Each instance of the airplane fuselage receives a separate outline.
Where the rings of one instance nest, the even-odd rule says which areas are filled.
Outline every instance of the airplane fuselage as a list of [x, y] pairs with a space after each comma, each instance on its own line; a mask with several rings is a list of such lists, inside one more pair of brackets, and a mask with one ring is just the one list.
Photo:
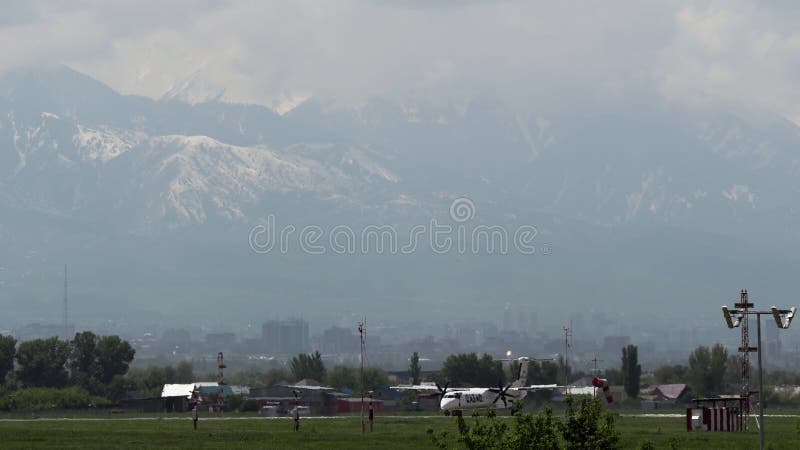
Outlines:
[[515, 400], [521, 399], [525, 396], [526, 392], [510, 388], [506, 393], [506, 403], [499, 399], [496, 389], [486, 388], [469, 388], [449, 391], [444, 395], [440, 402], [440, 410], [448, 412], [458, 410], [489, 408], [491, 407], [499, 409], [511, 408]]

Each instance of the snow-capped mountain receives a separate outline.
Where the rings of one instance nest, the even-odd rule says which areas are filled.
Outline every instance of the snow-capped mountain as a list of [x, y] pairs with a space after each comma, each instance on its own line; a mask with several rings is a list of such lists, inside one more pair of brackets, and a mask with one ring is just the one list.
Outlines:
[[[329, 107], [311, 100], [282, 117], [262, 107], [209, 102], [195, 105], [169, 100], [156, 101], [117, 94], [88, 77], [63, 69], [13, 72], [0, 81], [0, 104], [1, 172], [8, 202], [66, 215], [80, 212], [82, 206], [98, 211], [113, 206], [140, 212], [140, 224], [132, 217], [125, 223], [166, 229], [203, 223], [210, 217], [242, 221], [257, 219], [269, 205], [269, 195], [293, 193], [332, 201], [331, 207], [385, 208], [397, 197], [440, 210], [439, 192], [466, 194], [498, 215], [543, 212], [605, 226], [644, 222], [712, 231], [768, 229], [796, 237], [794, 193], [800, 190], [800, 133], [795, 125], [768, 115], [661, 105], [588, 105], [551, 111], [517, 111], [496, 102], [481, 99], [457, 106], [395, 103], [378, 99], [358, 108]], [[127, 203], [105, 202], [111, 193]]]
[[[112, 118], [106, 121], [92, 116], [84, 120], [78, 110], [49, 103], [50, 111], [33, 112], [45, 105], [19, 94], [12, 87], [0, 125], [3, 148], [3, 181], [11, 205], [67, 216], [79, 216], [91, 211], [104, 215], [116, 211], [136, 211], [138, 217], [124, 212], [128, 228], [151, 227], [166, 229], [202, 224], [212, 217], [233, 221], [254, 220], [259, 218], [265, 202], [271, 195], [293, 193], [318, 199], [335, 199], [336, 203], [376, 204], [393, 198], [389, 190], [401, 180], [376, 153], [342, 140], [308, 138], [283, 145], [284, 136], [272, 138], [261, 128], [250, 130], [246, 119], [237, 121], [233, 130], [226, 115], [239, 108], [220, 104], [214, 118], [217, 126], [207, 134], [181, 133], [183, 125], [170, 123], [168, 112], [161, 111], [161, 103], [134, 99], [145, 104], [143, 114], [128, 113], [129, 121]], [[126, 97], [113, 98], [124, 110]], [[208, 121], [211, 113], [192, 113]], [[176, 109], [193, 110], [183, 103]], [[172, 102], [162, 102], [168, 107], [176, 105]], [[225, 138], [232, 133], [237, 135], [232, 139]]]
[[[678, 280], [685, 289], [709, 298], [723, 294], [722, 286], [757, 273], [765, 291], [784, 292], [793, 270], [800, 267], [793, 254], [800, 237], [796, 197], [800, 187], [800, 132], [794, 124], [766, 113], [716, 105], [689, 107], [642, 99], [616, 103], [517, 108], [484, 97], [452, 104], [374, 100], [358, 108], [334, 106], [312, 98], [282, 116], [262, 106], [204, 102], [193, 104], [171, 98], [157, 100], [121, 95], [91, 78], [64, 68], [11, 71], [0, 77], [0, 264], [4, 268], [0, 294], [46, 303], [48, 279], [67, 259], [92, 274], [99, 284], [84, 289], [83, 296], [100, 305], [112, 291], [122, 303], [147, 298], [160, 307], [164, 298], [175, 298], [176, 315], [187, 301], [210, 304], [222, 296], [237, 297], [243, 306], [263, 305], [265, 295], [291, 300], [298, 309], [327, 298], [319, 313], [381, 298], [380, 304], [412, 302], [446, 311], [455, 301], [491, 312], [494, 303], [538, 293], [543, 308], [568, 308], [569, 300], [596, 295], [597, 285], [607, 289], [601, 301], [646, 296], [666, 300], [672, 295], [657, 289]], [[447, 219], [452, 199], [465, 196], [475, 204], [474, 224], [533, 225], [539, 230], [537, 244], [553, 249], [551, 256], [529, 259], [455, 256], [445, 261], [422, 251], [412, 257], [384, 259], [374, 256], [344, 260], [278, 255], [254, 260], [248, 244], [248, 231], [274, 213], [282, 224], [404, 225], [425, 224], [434, 217]], [[264, 274], [270, 274], [269, 294], [264, 294]]]
[[396, 157], [392, 167], [421, 195], [442, 190], [468, 192], [484, 205], [499, 204], [504, 213], [520, 210], [543, 212], [603, 226], [654, 224], [733, 235], [742, 233], [777, 234], [798, 239], [796, 194], [800, 189], [800, 130], [794, 123], [770, 114], [717, 105], [701, 107], [682, 106], [656, 101], [645, 103], [567, 105], [543, 111], [516, 111], [496, 102], [478, 100], [461, 107], [431, 107], [374, 102], [361, 109], [328, 109], [321, 105], [303, 105], [289, 116], [354, 137], [359, 142], [382, 144], [383, 151]]

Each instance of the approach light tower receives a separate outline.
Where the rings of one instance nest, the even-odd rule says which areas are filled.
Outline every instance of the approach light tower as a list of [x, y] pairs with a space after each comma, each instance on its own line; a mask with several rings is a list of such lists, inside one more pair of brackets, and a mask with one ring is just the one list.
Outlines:
[[565, 336], [565, 340], [564, 363], [563, 367], [564, 369], [564, 379], [565, 393], [569, 395], [569, 381], [569, 350], [571, 347], [570, 339], [572, 336], [572, 332], [571, 319], [569, 322], [569, 326], [564, 326], [563, 328]]
[[[753, 393], [758, 393], [758, 422], [760, 445], [760, 449], [764, 450], [765, 432], [765, 427], [763, 411], [763, 378], [761, 330], [761, 315], [772, 315], [776, 326], [780, 329], [788, 329], [797, 310], [794, 305], [788, 309], [779, 309], [775, 306], [771, 307], [769, 311], [761, 311], [751, 310], [755, 304], [748, 302], [747, 290], [742, 290], [740, 296], [740, 302], [735, 304], [736, 309], [730, 309], [726, 306], [722, 306], [723, 316], [729, 328], [742, 327], [742, 347], [738, 350], [744, 353], [743, 374], [748, 376], [747, 383], [747, 397]], [[758, 391], [749, 390], [749, 368], [744, 366], [748, 361], [747, 353], [757, 351], [758, 369]], [[748, 316], [755, 315], [757, 327], [757, 347], [749, 347]]]
[[740, 301], [734, 306], [742, 311], [742, 316], [740, 320], [741, 336], [741, 344], [738, 350], [742, 355], [741, 370], [741, 396], [745, 398], [744, 407], [744, 430], [748, 429], [750, 411], [751, 407], [750, 400], [750, 396], [752, 392], [750, 378], [750, 370], [749, 353], [758, 351], [758, 347], [751, 347], [749, 344], [749, 310], [753, 308], [754, 304], [749, 302], [747, 290], [743, 289], [740, 293]]
[[364, 401], [365, 395], [364, 386], [365, 382], [364, 377], [364, 367], [366, 355], [365, 343], [366, 327], [366, 317], [364, 320], [358, 323], [358, 328], [360, 340], [360, 368], [361, 390], [361, 406], [360, 410], [361, 428], [362, 433], [365, 433], [366, 427], [364, 415]]
[[218, 355], [218, 383], [219, 385], [223, 385], [225, 384], [224, 377], [224, 368], [225, 370], [226, 366], [224, 363], [224, 357], [223, 352], [219, 352]]

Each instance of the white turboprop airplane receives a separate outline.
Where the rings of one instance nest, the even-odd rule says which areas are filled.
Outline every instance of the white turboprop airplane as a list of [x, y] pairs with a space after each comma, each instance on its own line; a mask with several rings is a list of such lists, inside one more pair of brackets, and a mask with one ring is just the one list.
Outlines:
[[498, 387], [482, 388], [454, 388], [448, 389], [447, 383], [443, 388], [436, 383], [425, 383], [418, 385], [405, 385], [395, 386], [391, 388], [402, 391], [410, 391], [436, 393], [440, 394], [440, 408], [446, 416], [455, 411], [461, 411], [469, 409], [491, 408], [506, 409], [513, 405], [514, 401], [523, 399], [529, 391], [550, 390], [564, 387], [554, 384], [525, 386], [530, 359], [526, 357], [521, 357], [516, 359], [520, 365], [516, 380], [504, 388], [500, 383]]

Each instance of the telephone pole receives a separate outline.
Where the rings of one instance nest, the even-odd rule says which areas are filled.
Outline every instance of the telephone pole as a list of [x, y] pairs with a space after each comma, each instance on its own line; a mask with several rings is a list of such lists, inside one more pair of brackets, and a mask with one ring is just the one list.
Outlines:
[[361, 427], [362, 433], [365, 433], [366, 427], [364, 416], [364, 396], [365, 398], [364, 385], [365, 383], [364, 376], [365, 348], [365, 338], [366, 330], [365, 325], [366, 319], [363, 321], [358, 323], [358, 329], [360, 337], [360, 366], [361, 388], [361, 408], [360, 412], [361, 420]]

